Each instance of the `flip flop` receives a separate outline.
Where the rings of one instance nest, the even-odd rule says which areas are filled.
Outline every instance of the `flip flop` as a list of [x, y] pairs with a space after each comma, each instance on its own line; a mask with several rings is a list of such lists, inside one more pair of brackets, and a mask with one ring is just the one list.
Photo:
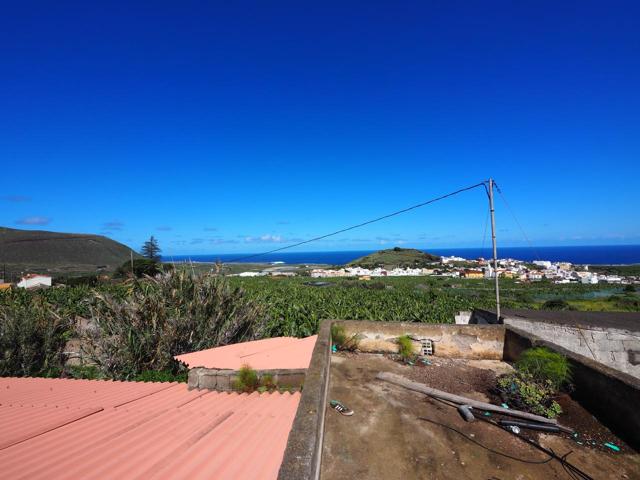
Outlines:
[[331, 400], [330, 403], [331, 407], [341, 414], [346, 416], [350, 416], [354, 414], [353, 410], [350, 409], [338, 401], [334, 400]]

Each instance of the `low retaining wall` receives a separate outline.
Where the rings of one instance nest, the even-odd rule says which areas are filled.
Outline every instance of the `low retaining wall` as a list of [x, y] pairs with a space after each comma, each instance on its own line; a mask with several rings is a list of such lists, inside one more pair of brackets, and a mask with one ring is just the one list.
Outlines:
[[[238, 370], [232, 370], [212, 369], [199, 367], [190, 370], [188, 376], [188, 385], [189, 389], [206, 389], [224, 392], [233, 391], [233, 387], [238, 377]], [[270, 375], [274, 383], [279, 387], [290, 389], [300, 389], [304, 383], [305, 377], [306, 369], [274, 369], [270, 370], [256, 370], [259, 381], [266, 375]]]
[[327, 407], [326, 400], [330, 370], [330, 337], [331, 321], [325, 320], [321, 325], [310, 363], [306, 375], [306, 380], [292, 428], [288, 438], [287, 445], [278, 475], [278, 480], [301, 480], [318, 478], [320, 470], [321, 457], [324, 429], [324, 420]]
[[571, 396], [591, 412], [600, 422], [608, 427], [635, 449], [640, 450], [640, 408], [640, 380], [555, 344], [524, 330], [508, 325], [505, 332], [504, 357], [505, 361], [516, 361], [524, 350], [537, 346], [544, 346], [565, 355], [569, 360], [572, 367], [574, 390]]
[[554, 343], [566, 349], [638, 378], [640, 378], [640, 334], [623, 330], [555, 324], [508, 317], [504, 319], [504, 324], [529, 332], [543, 339]]
[[342, 322], [338, 321], [334, 322], [343, 325], [347, 336], [357, 335], [358, 340], [358, 350], [365, 352], [383, 352], [394, 353], [398, 351], [397, 338], [403, 335], [408, 335], [414, 339], [414, 350], [419, 353], [421, 346], [420, 339], [432, 339], [435, 356], [450, 357], [469, 359], [502, 359], [504, 344], [504, 327], [500, 325], [468, 325], [434, 324], [399, 322], [353, 321]]

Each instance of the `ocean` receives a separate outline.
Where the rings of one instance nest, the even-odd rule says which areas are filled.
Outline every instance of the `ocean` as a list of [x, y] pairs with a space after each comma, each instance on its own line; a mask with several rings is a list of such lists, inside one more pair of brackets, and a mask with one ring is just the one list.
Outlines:
[[[605, 265], [640, 264], [640, 245], [616, 245], [614, 246], [567, 246], [525, 247], [504, 247], [498, 249], [498, 258], [511, 258], [524, 261], [542, 260], [570, 262], [576, 264]], [[247, 262], [282, 262], [286, 264], [319, 264], [342, 265], [360, 257], [374, 252], [374, 250], [358, 251], [293, 252], [280, 252], [243, 260]], [[424, 250], [441, 256], [457, 256], [469, 259], [474, 259], [480, 257], [491, 258], [491, 248], [436, 248]], [[203, 255], [180, 255], [163, 257], [164, 261], [229, 262], [252, 254], [207, 254]]]

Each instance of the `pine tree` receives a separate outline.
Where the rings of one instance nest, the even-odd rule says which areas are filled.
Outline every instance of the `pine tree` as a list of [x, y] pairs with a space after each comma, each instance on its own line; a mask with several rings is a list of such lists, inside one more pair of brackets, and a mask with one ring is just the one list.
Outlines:
[[152, 260], [157, 262], [160, 261], [160, 254], [161, 250], [158, 243], [157, 239], [152, 235], [149, 240], [144, 243], [141, 250], [141, 254], [145, 257]]

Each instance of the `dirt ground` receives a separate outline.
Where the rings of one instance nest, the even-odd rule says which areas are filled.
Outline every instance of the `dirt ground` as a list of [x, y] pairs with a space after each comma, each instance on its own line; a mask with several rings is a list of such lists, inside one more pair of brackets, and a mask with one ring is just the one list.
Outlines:
[[[323, 479], [470, 479], [517, 480], [538, 479], [570, 479], [559, 462], [551, 460], [543, 453], [496, 426], [480, 421], [468, 423], [461, 418], [455, 408], [421, 394], [375, 379], [375, 375], [381, 371], [393, 372], [437, 388], [485, 401], [494, 401], [488, 391], [497, 375], [507, 372], [510, 368], [506, 363], [498, 361], [467, 361], [433, 357], [430, 365], [403, 365], [381, 355], [367, 354], [333, 354], [328, 398], [338, 400], [354, 410], [355, 414], [349, 418], [329, 409], [326, 416], [321, 473]], [[599, 450], [564, 436], [543, 434], [536, 437], [537, 441], [561, 455], [572, 452], [567, 459], [595, 479], [640, 479], [640, 456], [627, 447], [620, 453]], [[565, 420], [584, 421], [585, 413], [572, 410]], [[610, 442], [606, 429], [586, 413], [602, 429], [601, 433]], [[570, 409], [581, 408], [568, 398]], [[503, 453], [526, 462], [504, 457], [495, 452]], [[465, 438], [451, 428], [458, 430], [470, 438]]]

